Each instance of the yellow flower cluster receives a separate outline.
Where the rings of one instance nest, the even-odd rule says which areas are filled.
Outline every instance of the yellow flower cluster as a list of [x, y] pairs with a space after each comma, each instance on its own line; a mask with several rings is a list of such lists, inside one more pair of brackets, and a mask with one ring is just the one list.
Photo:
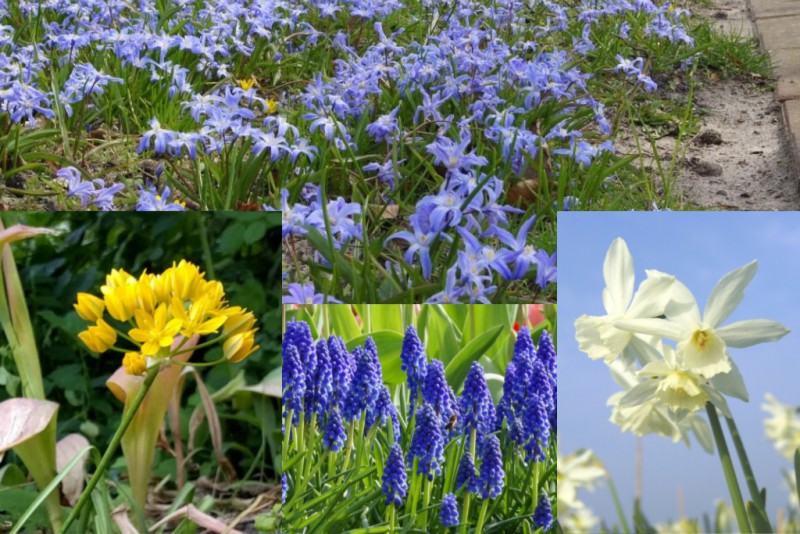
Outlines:
[[[103, 353], [112, 348], [125, 353], [123, 364], [129, 374], [143, 375], [148, 365], [148, 359], [157, 360], [170, 357], [172, 346], [179, 335], [185, 338], [222, 333], [218, 339], [222, 341], [225, 359], [234, 362], [241, 361], [259, 348], [255, 343], [255, 316], [244, 308], [227, 305], [222, 284], [217, 281], [208, 281], [196, 265], [184, 260], [159, 274], [143, 273], [137, 278], [121, 269], [112, 271], [101, 288], [102, 298], [86, 293], [79, 293], [74, 308], [82, 319], [96, 323], [78, 335], [92, 352]], [[115, 347], [119, 335], [137, 346], [136, 352]], [[104, 320], [106, 312], [118, 327]]]

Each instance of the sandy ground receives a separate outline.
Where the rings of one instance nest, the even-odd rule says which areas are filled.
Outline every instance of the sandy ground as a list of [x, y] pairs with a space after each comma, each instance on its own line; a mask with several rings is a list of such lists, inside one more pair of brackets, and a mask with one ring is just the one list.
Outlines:
[[[696, 107], [706, 113], [701, 119], [699, 133], [689, 142], [683, 155], [684, 163], [674, 187], [688, 204], [710, 209], [735, 210], [800, 210], [800, 194], [791, 169], [792, 163], [779, 105], [772, 90], [754, 83], [732, 80], [707, 83], [695, 93]], [[747, 11], [746, 0], [717, 0], [713, 8], [694, 11], [711, 19], [716, 29], [752, 36], [754, 30]], [[666, 138], [659, 141], [658, 146], [670, 150], [675, 139]]]
[[[674, 187], [688, 204], [710, 209], [737, 210], [800, 210], [800, 193], [791, 171], [791, 158], [785, 138], [780, 109], [773, 92], [757, 85], [733, 81], [708, 84], [695, 94], [696, 106], [708, 113], [702, 118], [699, 133], [687, 143], [683, 165]], [[672, 147], [673, 138], [663, 138], [658, 144], [665, 147]]]

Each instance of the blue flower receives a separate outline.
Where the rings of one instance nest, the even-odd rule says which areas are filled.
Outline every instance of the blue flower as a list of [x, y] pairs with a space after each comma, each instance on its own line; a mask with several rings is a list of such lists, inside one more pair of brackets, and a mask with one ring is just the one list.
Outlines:
[[557, 382], [557, 357], [551, 336], [546, 329], [540, 335], [538, 348], [536, 352], [536, 357], [545, 364], [550, 376], [553, 387]]
[[355, 362], [353, 356], [348, 352], [342, 339], [337, 336], [333, 335], [328, 338], [328, 349], [331, 365], [333, 390], [332, 399], [332, 404], [340, 405], [345, 399], [351, 383], [355, 369]]
[[140, 153], [149, 148], [151, 139], [154, 141], [154, 151], [159, 154], [166, 152], [168, 144], [175, 138], [176, 132], [162, 128], [159, 121], [155, 118], [154, 118], [149, 121], [150, 129], [143, 136], [137, 148], [137, 153]]
[[454, 396], [451, 389], [446, 380], [443, 363], [439, 360], [433, 359], [428, 363], [427, 370], [422, 388], [422, 396], [424, 402], [431, 405], [439, 416], [444, 425], [454, 413], [455, 407], [452, 400]]
[[440, 514], [440, 519], [444, 527], [453, 527], [459, 525], [459, 518], [457, 502], [454, 494], [448, 493], [443, 496]]
[[395, 504], [397, 507], [402, 505], [407, 492], [407, 477], [404, 463], [402, 450], [398, 444], [394, 444], [391, 449], [384, 470], [382, 480], [382, 491], [386, 497], [386, 505]]
[[370, 354], [361, 347], [355, 347], [353, 354], [356, 360], [356, 370], [343, 406], [343, 414], [346, 421], [358, 420], [370, 404], [375, 402], [381, 382], [379, 373]]
[[444, 437], [441, 423], [433, 408], [428, 404], [423, 404], [417, 412], [416, 423], [408, 455], [408, 461], [413, 462], [414, 457], [419, 459], [417, 474], [426, 474], [429, 480], [433, 480], [434, 475], [440, 475], [442, 471], [441, 465], [444, 460]]
[[139, 186], [139, 197], [136, 206], [136, 211], [185, 211], [186, 209], [182, 203], [176, 202], [168, 202], [172, 191], [166, 185], [160, 195], [154, 185], [149, 184], [145, 187]]
[[456, 491], [464, 485], [466, 485], [469, 492], [477, 493], [477, 478], [475, 465], [472, 456], [469, 451], [465, 451], [460, 461], [456, 477], [455, 486]]
[[285, 504], [286, 498], [288, 491], [288, 484], [287, 477], [286, 473], [282, 473], [282, 503]]
[[478, 438], [478, 442], [482, 441], [483, 436], [491, 432], [494, 426], [495, 412], [493, 402], [484, 375], [483, 367], [477, 362], [473, 362], [466, 378], [459, 404], [459, 413], [463, 434], [469, 437], [474, 429]]
[[345, 429], [339, 409], [334, 406], [329, 412], [327, 422], [325, 426], [323, 437], [323, 446], [333, 452], [338, 452], [343, 446], [347, 437]]
[[294, 345], [290, 345], [283, 350], [282, 381], [282, 399], [284, 406], [284, 417], [287, 413], [289, 409], [297, 412], [303, 410], [303, 401], [306, 391], [306, 377], [297, 349]]
[[496, 435], [491, 435], [486, 438], [478, 482], [480, 490], [480, 494], [483, 499], [495, 498], [501, 494], [504, 486], [504, 475], [502, 457], [499, 440]]
[[307, 401], [306, 405], [310, 408], [306, 413], [308, 419], [312, 412], [318, 414], [321, 421], [330, 406], [333, 391], [332, 374], [330, 359], [326, 340], [322, 339], [317, 342], [316, 347], [317, 366], [313, 382], [307, 397], [311, 402]]
[[400, 107], [396, 106], [393, 111], [388, 114], [383, 115], [379, 117], [373, 122], [366, 126], [366, 131], [376, 142], [385, 141], [389, 141], [392, 135], [398, 131], [398, 123], [396, 117]]
[[550, 419], [549, 419], [546, 405], [538, 395], [533, 394], [527, 399], [522, 416], [523, 420], [522, 426], [524, 435], [523, 439], [527, 439], [523, 446], [526, 452], [526, 461], [544, 461], [545, 457], [543, 449], [548, 446], [550, 430]]
[[299, 356], [305, 376], [306, 383], [309, 384], [313, 381], [316, 370], [316, 349], [312, 337], [310, 328], [308, 324], [302, 321], [296, 321], [292, 320], [287, 324], [282, 343], [282, 349], [285, 353], [289, 346], [294, 346]]
[[295, 304], [299, 305], [312, 304], [337, 303], [341, 303], [341, 301], [332, 297], [325, 295], [321, 293], [317, 293], [313, 281], [305, 284], [291, 283], [287, 284], [287, 290], [289, 294], [282, 297], [282, 304]]
[[534, 514], [534, 526], [540, 528], [544, 531], [547, 531], [551, 528], [553, 521], [551, 506], [549, 499], [546, 493], [540, 493], [538, 501]]
[[400, 356], [401, 360], [401, 369], [407, 373], [407, 381], [410, 394], [410, 408], [409, 419], [413, 417], [416, 401], [419, 395], [419, 391], [423, 384], [427, 371], [427, 359], [424, 351], [424, 347], [417, 334], [416, 330], [413, 326], [409, 326], [405, 333]]

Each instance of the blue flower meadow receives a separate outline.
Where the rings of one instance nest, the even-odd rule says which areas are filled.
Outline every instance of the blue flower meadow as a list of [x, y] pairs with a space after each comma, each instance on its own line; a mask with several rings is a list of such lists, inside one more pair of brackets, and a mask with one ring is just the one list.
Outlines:
[[[408, 326], [399, 351], [399, 367], [407, 380], [391, 387], [383, 383], [383, 357], [372, 337], [367, 336], [350, 350], [336, 334], [313, 341], [311, 325], [293, 320], [287, 323], [283, 343], [283, 408], [285, 456], [284, 513], [290, 531], [313, 496], [342, 484], [346, 489], [337, 494], [341, 506], [358, 497], [356, 488], [379, 488], [382, 506], [377, 515], [393, 526], [407, 521], [434, 533], [450, 527], [472, 525], [478, 533], [491, 522], [527, 518], [529, 525], [549, 530], [554, 522], [548, 499], [555, 495], [555, 485], [535, 482], [555, 460], [555, 397], [556, 353], [547, 331], [540, 332], [538, 347], [525, 326], [517, 334], [499, 402], [495, 405], [481, 363], [471, 363], [459, 395], [451, 388], [442, 361], [429, 358], [415, 328]], [[508, 505], [489, 508], [491, 502], [509, 497], [526, 505], [521, 509]], [[435, 517], [423, 511], [433, 507]], [[358, 526], [369, 526], [365, 519]]]

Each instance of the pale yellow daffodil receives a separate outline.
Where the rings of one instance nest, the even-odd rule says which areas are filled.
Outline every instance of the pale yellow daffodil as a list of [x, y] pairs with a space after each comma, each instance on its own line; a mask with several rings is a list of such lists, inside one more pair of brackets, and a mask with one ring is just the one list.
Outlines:
[[663, 314], [675, 280], [673, 276], [653, 270], [646, 271], [647, 277], [634, 294], [635, 279], [633, 259], [624, 240], [617, 238], [611, 243], [604, 262], [603, 273], [606, 286], [603, 291], [602, 298], [607, 315], [601, 316], [584, 315], [575, 320], [576, 335], [580, 349], [593, 359], [603, 359], [608, 363], [621, 356], [629, 366], [637, 354], [646, 348], [642, 338], [631, 331], [617, 328], [616, 324], [621, 320], [658, 317]]
[[753, 261], [744, 266], [729, 273], [720, 280], [710, 295], [702, 317], [694, 296], [684, 285], [676, 281], [668, 291], [672, 291], [665, 312], [666, 318], [626, 318], [615, 321], [614, 325], [619, 329], [633, 333], [654, 335], [675, 341], [685, 369], [701, 375], [707, 379], [720, 375], [719, 379], [714, 381], [714, 386], [721, 391], [746, 400], [747, 394], [740, 376], [728, 354], [727, 347], [742, 348], [769, 341], [776, 341], [790, 332], [784, 325], [776, 321], [757, 319], [735, 322], [723, 327], [719, 326], [735, 309], [744, 297], [744, 291], [757, 271], [757, 262]]

